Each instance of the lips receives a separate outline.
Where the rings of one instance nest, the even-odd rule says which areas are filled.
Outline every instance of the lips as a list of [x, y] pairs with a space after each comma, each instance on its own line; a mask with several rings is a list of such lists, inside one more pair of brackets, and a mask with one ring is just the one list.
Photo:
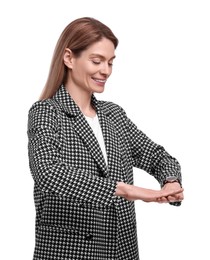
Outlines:
[[106, 79], [101, 79], [93, 78], [94, 81], [101, 83], [105, 83], [106, 81]]

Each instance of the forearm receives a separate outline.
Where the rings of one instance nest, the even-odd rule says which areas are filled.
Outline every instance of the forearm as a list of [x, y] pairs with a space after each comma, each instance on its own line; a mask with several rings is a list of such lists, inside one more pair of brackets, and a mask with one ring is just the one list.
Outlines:
[[109, 179], [99, 177], [83, 170], [77, 169], [66, 164], [61, 162], [55, 162], [51, 163], [47, 162], [40, 164], [36, 159], [38, 158], [34, 157], [30, 159], [31, 168], [31, 172], [34, 178], [34, 180], [39, 187], [42, 192], [52, 193], [56, 196], [62, 196], [69, 197], [73, 198], [78, 201], [87, 202], [94, 204], [100, 204], [105, 206], [109, 206], [112, 204], [114, 197], [114, 193], [116, 186], [116, 182], [108, 180]]
[[163, 146], [159, 145], [151, 140], [149, 137], [140, 130], [137, 127], [129, 118], [126, 118], [127, 127], [128, 135], [128, 139], [130, 140], [130, 144], [132, 153], [133, 162], [133, 166], [141, 169], [145, 171], [154, 177], [160, 184], [162, 188], [164, 182], [168, 176], [176, 176], [181, 184], [181, 168], [179, 162], [166, 151]]
[[[152, 193], [157, 193], [158, 191], [147, 189], [140, 187], [124, 183], [125, 182], [118, 182], [117, 184], [116, 191], [115, 195], [118, 196], [122, 197], [128, 200], [141, 200], [146, 201], [152, 199], [152, 195], [153, 197]], [[150, 196], [151, 198], [149, 198]]]
[[148, 189], [132, 185], [121, 182], [118, 182], [117, 185], [115, 193], [116, 196], [119, 196], [131, 201], [134, 200], [141, 200], [147, 202], [169, 202], [167, 199], [168, 196], [172, 196], [175, 194], [181, 193], [184, 190], [179, 186], [174, 186], [173, 189], [167, 190], [164, 189], [160, 190], [156, 190]]

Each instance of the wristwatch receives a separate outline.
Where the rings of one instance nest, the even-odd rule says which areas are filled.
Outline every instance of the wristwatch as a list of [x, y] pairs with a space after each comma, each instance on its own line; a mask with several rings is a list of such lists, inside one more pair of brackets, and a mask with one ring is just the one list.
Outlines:
[[168, 183], [179, 182], [177, 177], [175, 176], [169, 176], [169, 178], [168, 176], [164, 182], [164, 184]]

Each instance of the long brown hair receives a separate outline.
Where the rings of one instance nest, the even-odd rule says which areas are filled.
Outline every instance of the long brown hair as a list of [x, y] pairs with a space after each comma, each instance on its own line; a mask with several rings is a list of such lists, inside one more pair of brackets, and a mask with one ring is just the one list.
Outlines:
[[47, 80], [39, 100], [45, 100], [43, 99], [51, 98], [57, 91], [61, 84], [65, 84], [66, 79], [67, 75], [67, 68], [63, 61], [63, 57], [65, 49], [68, 48], [75, 54], [73, 55], [79, 56], [81, 52], [88, 48], [92, 44], [100, 40], [104, 37], [112, 41], [116, 49], [118, 44], [118, 40], [111, 30], [111, 29], [101, 22], [93, 18], [87, 17], [82, 17], [84, 18], [79, 18], [75, 20], [68, 24], [61, 34], [56, 45], [52, 59], [50, 68]]

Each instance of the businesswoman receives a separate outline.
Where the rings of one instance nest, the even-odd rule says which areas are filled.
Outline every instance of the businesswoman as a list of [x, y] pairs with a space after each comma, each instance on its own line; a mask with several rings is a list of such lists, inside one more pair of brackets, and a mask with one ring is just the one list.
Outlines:
[[[181, 177], [180, 166], [176, 159], [169, 155], [162, 146], [156, 144], [134, 125], [120, 106], [111, 102], [97, 100], [94, 94], [103, 92], [108, 78], [111, 74], [118, 40], [108, 27], [96, 19], [85, 17], [73, 21], [63, 31], [56, 45], [47, 81], [39, 100], [34, 103], [29, 110], [28, 127], [28, 145], [30, 169], [34, 180], [34, 197], [36, 209], [36, 237], [34, 255], [34, 260], [69, 259], [102, 260], [116, 259], [135, 260], [139, 259], [134, 201], [139, 199], [148, 202], [168, 203], [175, 205], [180, 205], [183, 198], [183, 190], [181, 186]], [[160, 190], [155, 190], [138, 187], [133, 184], [133, 166], [144, 170], [155, 177], [160, 184]]]

